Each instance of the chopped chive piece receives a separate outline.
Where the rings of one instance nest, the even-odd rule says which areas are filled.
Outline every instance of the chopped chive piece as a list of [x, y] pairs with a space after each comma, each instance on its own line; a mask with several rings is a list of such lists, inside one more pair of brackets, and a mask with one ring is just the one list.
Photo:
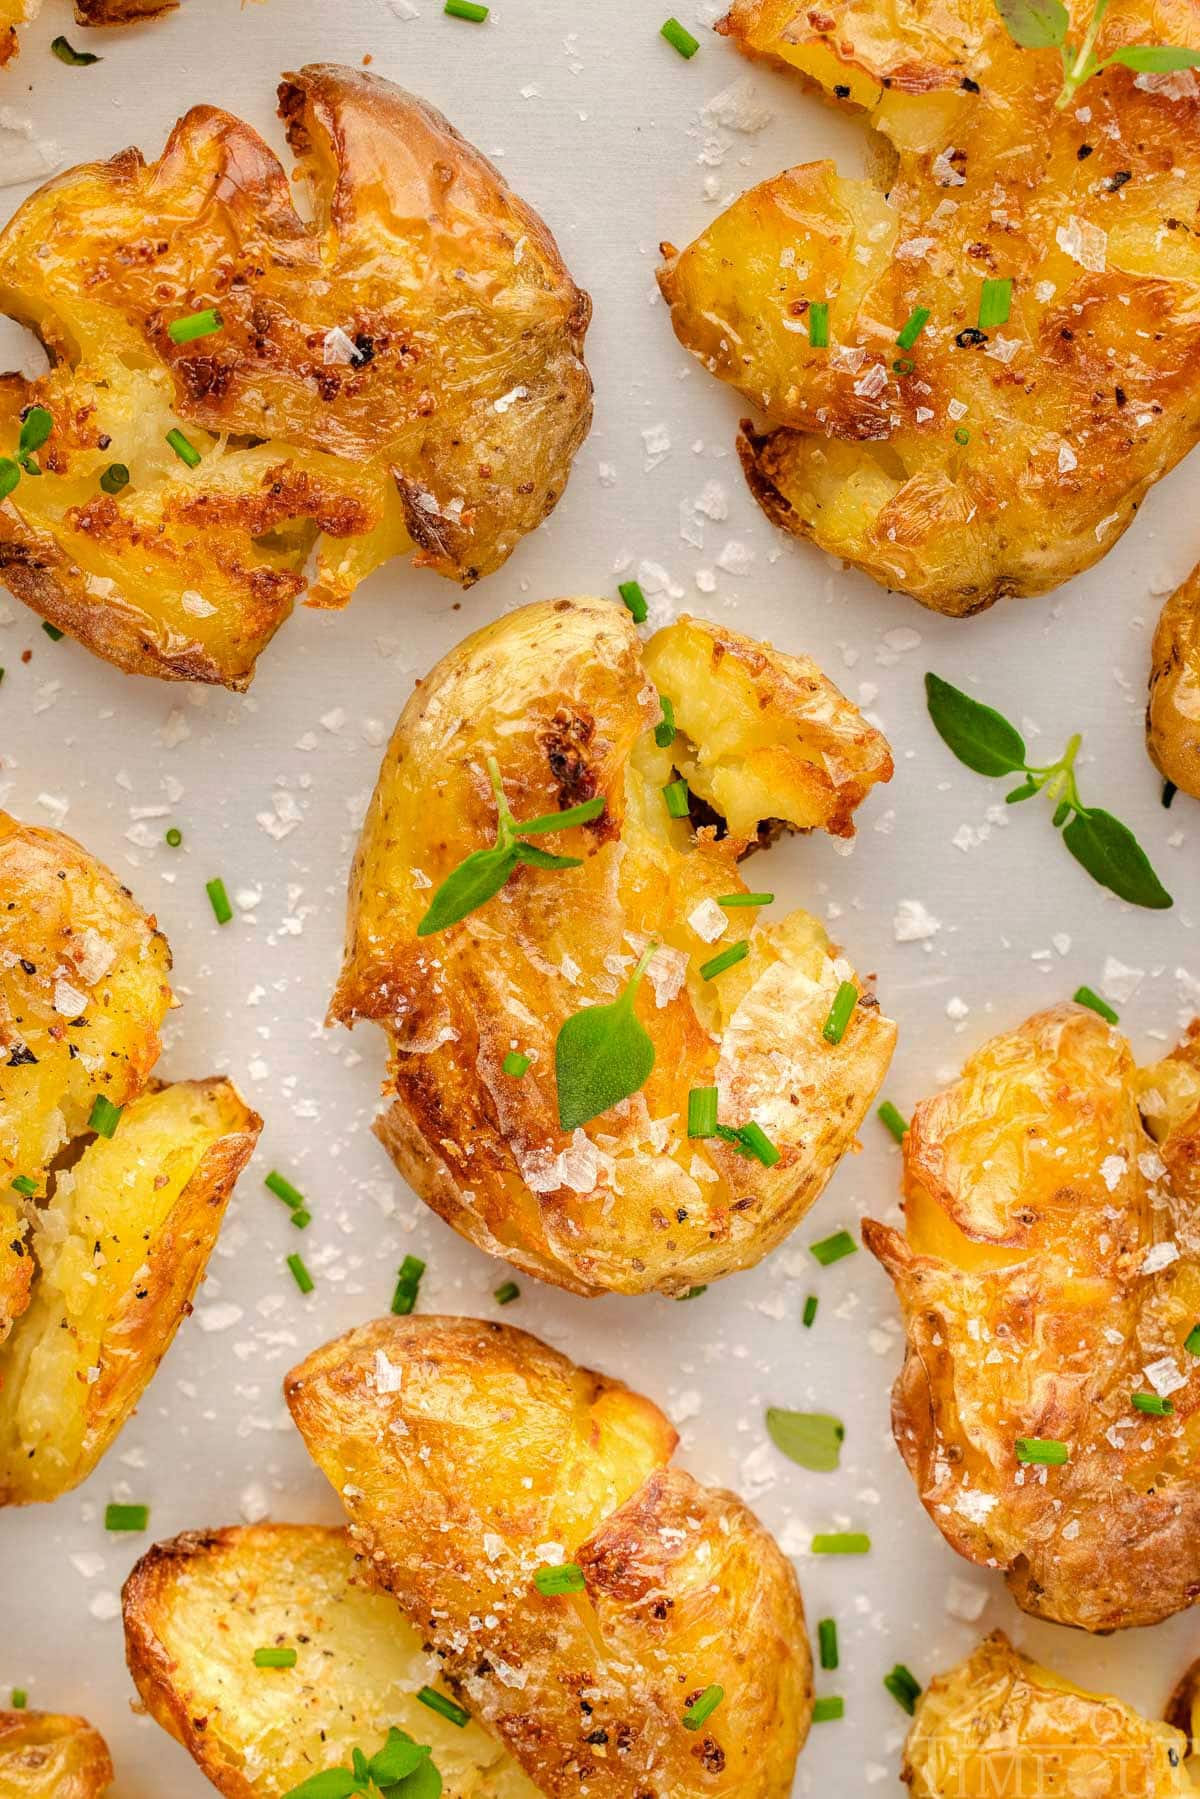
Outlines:
[[0, 683], [2, 683], [6, 671], [5, 671], [4, 667], [0, 666]]
[[828, 347], [829, 339], [829, 307], [827, 302], [812, 302], [809, 307], [808, 318], [810, 347], [823, 348]]
[[812, 1723], [841, 1720], [844, 1716], [844, 1699], [838, 1696], [823, 1696], [814, 1700], [812, 1711]]
[[534, 1574], [534, 1584], [538, 1592], [545, 1596], [555, 1596], [583, 1591], [586, 1585], [585, 1575], [579, 1565], [571, 1563], [539, 1567]]
[[520, 1295], [520, 1287], [511, 1280], [504, 1283], [494, 1291], [494, 1299], [496, 1303], [502, 1306], [508, 1305], [518, 1299]]
[[110, 495], [115, 495], [126, 487], [130, 480], [130, 472], [126, 464], [114, 463], [107, 466], [100, 476], [99, 485], [102, 491]]
[[43, 631], [51, 640], [56, 642], [62, 639], [64, 632], [49, 622], [43, 622], [42, 627]]
[[93, 65], [101, 59], [96, 53], [76, 50], [62, 34], [53, 39], [50, 47], [53, 55], [61, 62], [69, 66], [83, 67]]
[[126, 1504], [110, 1503], [105, 1510], [105, 1530], [112, 1532], [143, 1532], [147, 1527], [150, 1514], [149, 1506], [145, 1504]]
[[753, 892], [741, 894], [732, 894], [718, 897], [716, 903], [724, 908], [731, 909], [754, 907], [773, 903], [775, 894], [767, 892]]
[[827, 1266], [857, 1251], [857, 1246], [849, 1232], [843, 1229], [825, 1239], [810, 1245], [810, 1251], [818, 1262], [823, 1266]]
[[206, 891], [218, 925], [224, 925], [231, 921], [233, 913], [226, 891], [224, 883], [220, 877], [206, 883]]
[[1013, 282], [1011, 278], [987, 278], [982, 285], [977, 326], [984, 330], [1005, 324], [1010, 317]]
[[166, 441], [180, 460], [190, 468], [198, 467], [202, 459], [201, 454], [180, 429], [174, 428], [166, 434]]
[[687, 818], [689, 814], [689, 795], [686, 781], [679, 779], [663, 787], [662, 792], [668, 813], [672, 818], [679, 819]]
[[629, 581], [619, 584], [618, 591], [621, 599], [636, 624], [644, 623], [648, 616], [648, 606], [642, 589], [637, 581]]
[[917, 1700], [922, 1690], [920, 1685], [907, 1667], [898, 1663], [889, 1674], [884, 1677], [883, 1685], [897, 1702], [910, 1716], [914, 1714]]
[[811, 1548], [813, 1554], [867, 1554], [871, 1547], [871, 1539], [866, 1533], [858, 1532], [816, 1534], [812, 1540]]
[[1113, 1026], [1119, 1024], [1119, 1014], [1087, 985], [1080, 987], [1073, 996], [1076, 1003], [1091, 1009]]
[[970, 433], [966, 427], [960, 426], [954, 431], [954, 442], [963, 447], [970, 442]]
[[264, 1180], [264, 1185], [268, 1190], [294, 1210], [303, 1209], [306, 1204], [305, 1198], [294, 1185], [274, 1169]]
[[766, 1410], [766, 1422], [768, 1433], [775, 1446], [794, 1463], [812, 1472], [830, 1472], [839, 1468], [841, 1447], [845, 1436], [845, 1427], [841, 1420], [828, 1414], [796, 1412], [773, 1407]]
[[223, 318], [216, 308], [208, 308], [172, 321], [167, 328], [169, 338], [177, 345], [184, 344], [217, 332], [223, 328]]
[[470, 1721], [470, 1713], [447, 1697], [428, 1686], [423, 1686], [416, 1695], [418, 1701], [459, 1728], [465, 1727]]
[[473, 22], [485, 22], [490, 11], [487, 5], [476, 3], [476, 0], [445, 0], [444, 14]]
[[683, 1293], [676, 1296], [677, 1300], [680, 1302], [691, 1300], [704, 1294], [708, 1289], [707, 1283], [693, 1286]]
[[300, 1254], [295, 1252], [286, 1258], [286, 1264], [292, 1274], [301, 1293], [306, 1295], [312, 1292], [315, 1284]]
[[37, 1184], [32, 1177], [24, 1176], [17, 1176], [11, 1183], [12, 1188], [20, 1194], [26, 1197], [33, 1197], [37, 1191]]
[[699, 42], [675, 17], [671, 17], [662, 25], [660, 35], [686, 59], [691, 59], [699, 49]]
[[915, 371], [915, 362], [909, 357], [894, 359], [892, 366], [893, 372], [902, 376], [912, 375]]
[[818, 1626], [819, 1657], [821, 1668], [826, 1671], [835, 1671], [839, 1665], [839, 1647], [836, 1621], [830, 1617], [819, 1621]]
[[1152, 1416], [1168, 1416], [1174, 1412], [1173, 1402], [1154, 1393], [1134, 1392], [1131, 1396], [1133, 1406], [1141, 1413]]
[[510, 1051], [505, 1056], [502, 1063], [502, 1069], [505, 1074], [515, 1079], [521, 1079], [527, 1071], [531, 1064], [531, 1057], [523, 1052]]
[[843, 981], [839, 987], [824, 1025], [822, 1034], [825, 1040], [832, 1045], [840, 1044], [858, 999], [858, 991], [853, 982]]
[[667, 748], [673, 743], [676, 733], [676, 726], [673, 704], [668, 696], [660, 694], [659, 699], [663, 717], [655, 729], [655, 740], [658, 747]]
[[805, 1328], [811, 1328], [817, 1315], [818, 1309], [818, 1299], [816, 1295], [810, 1295], [806, 1297], [802, 1315], [802, 1322]]
[[111, 1139], [115, 1132], [121, 1116], [123, 1108], [116, 1106], [104, 1095], [97, 1095], [93, 1103], [88, 1121], [88, 1129], [107, 1139]]
[[298, 1657], [295, 1648], [279, 1647], [263, 1647], [254, 1650], [253, 1661], [255, 1667], [265, 1669], [290, 1669], [295, 1667]]
[[780, 1161], [782, 1152], [773, 1144], [756, 1121], [752, 1120], [741, 1128], [740, 1134], [742, 1142], [751, 1155], [765, 1167], [773, 1167]]
[[709, 981], [746, 958], [749, 953], [749, 939], [743, 939], [731, 945], [707, 962], [701, 965], [699, 972], [702, 979]]
[[684, 1711], [682, 1720], [685, 1728], [691, 1731], [700, 1730], [724, 1699], [724, 1688], [717, 1683], [706, 1688]]
[[877, 1108], [877, 1116], [898, 1142], [902, 1142], [910, 1126], [893, 1102], [885, 1101]]
[[176, 827], [170, 827], [165, 834], [165, 841], [170, 847], [175, 848], [179, 847], [182, 843], [183, 839], [182, 832]]
[[911, 349], [923, 330], [931, 314], [930, 308], [918, 306], [912, 312], [896, 338], [896, 343], [899, 348], [906, 350]]
[[1070, 1455], [1069, 1445], [1059, 1440], [1033, 1438], [1029, 1439], [1019, 1438], [1015, 1442], [1015, 1451], [1018, 1462], [1029, 1465], [1060, 1466], [1068, 1462]]
[[706, 1138], [714, 1135], [717, 1120], [718, 1088], [714, 1087], [690, 1089], [688, 1099], [688, 1116], [687, 1133], [690, 1138]]
[[1184, 1342], [1184, 1349], [1193, 1356], [1200, 1357], [1200, 1322], [1192, 1328]]
[[12, 1709], [19, 1710], [26, 1709], [28, 1702], [28, 1698], [27, 1693], [24, 1689], [14, 1688], [11, 1694], [11, 1705]]
[[1170, 808], [1178, 790], [1176, 784], [1167, 779], [1162, 788], [1161, 803], [1164, 809]]
[[302, 1207], [293, 1210], [290, 1214], [290, 1221], [296, 1228], [305, 1229], [311, 1222], [311, 1213], [306, 1209]]
[[426, 1265], [423, 1260], [407, 1254], [398, 1272], [397, 1282], [391, 1304], [391, 1310], [394, 1315], [405, 1316], [411, 1314], [416, 1304], [420, 1284]]

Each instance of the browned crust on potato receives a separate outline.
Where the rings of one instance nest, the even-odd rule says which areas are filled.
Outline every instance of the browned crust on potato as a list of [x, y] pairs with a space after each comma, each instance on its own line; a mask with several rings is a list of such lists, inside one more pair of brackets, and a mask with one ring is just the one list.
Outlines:
[[13, 1793], [36, 1792], [50, 1799], [51, 1789], [44, 1781], [54, 1772], [53, 1799], [100, 1799], [115, 1777], [107, 1746], [99, 1733], [83, 1718], [26, 1709], [0, 1711], [0, 1791]]
[[1166, 780], [1193, 797], [1200, 798], [1200, 566], [1166, 600], [1153, 638], [1149, 697], [1146, 720], [1147, 744], [1150, 756]]

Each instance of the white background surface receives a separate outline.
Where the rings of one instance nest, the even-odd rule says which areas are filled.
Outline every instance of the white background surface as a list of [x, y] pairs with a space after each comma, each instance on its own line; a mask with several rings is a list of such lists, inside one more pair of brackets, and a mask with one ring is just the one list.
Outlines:
[[[126, 879], [169, 934], [180, 998], [161, 1073], [230, 1072], [266, 1120], [261, 1150], [234, 1198], [200, 1303], [119, 1442], [87, 1485], [56, 1503], [1, 1518], [0, 1689], [27, 1687], [31, 1704], [85, 1712], [109, 1738], [122, 1799], [210, 1792], [182, 1750], [130, 1709], [116, 1594], [150, 1537], [257, 1516], [334, 1520], [339, 1510], [289, 1424], [279, 1393], [282, 1373], [310, 1347], [387, 1307], [403, 1253], [427, 1259], [421, 1308], [497, 1315], [490, 1296], [508, 1271], [462, 1243], [403, 1188], [369, 1129], [383, 1062], [382, 1036], [322, 1029], [340, 950], [346, 872], [358, 819], [411, 682], [471, 627], [528, 599], [613, 588], [639, 569], [658, 620], [691, 607], [813, 656], [889, 733], [898, 773], [863, 809], [854, 854], [841, 858], [825, 839], [783, 843], [755, 868], [779, 894], [824, 916], [902, 1027], [887, 1092], [906, 1112], [987, 1035], [1101, 977], [1109, 955], [1145, 974], [1122, 1016], [1140, 1054], [1152, 1059], [1191, 1012], [1200, 966], [1196, 925], [1197, 807], [1181, 796], [1167, 815], [1141, 737], [1149, 638], [1163, 593], [1200, 556], [1200, 461], [1163, 483], [1106, 562], [1050, 599], [1008, 602], [975, 621], [945, 622], [775, 535], [747, 496], [732, 449], [738, 403], [677, 347], [652, 281], [660, 238], [686, 243], [728, 197], [791, 162], [827, 154], [860, 165], [862, 134], [780, 77], [748, 66], [714, 36], [688, 64], [656, 38], [667, 0], [499, 0], [486, 28], [447, 20], [434, 0], [403, 21], [385, 0], [190, 0], [160, 25], [112, 34], [74, 29], [65, 0], [49, 0], [16, 65], [0, 76], [3, 166], [32, 151], [10, 128], [29, 118], [68, 163], [134, 143], [155, 156], [174, 117], [194, 101], [222, 102], [283, 146], [271, 109], [278, 73], [312, 59], [360, 61], [429, 97], [545, 215], [597, 312], [587, 351], [597, 388], [596, 425], [557, 513], [502, 571], [467, 595], [398, 563], [378, 575], [343, 614], [298, 612], [274, 639], [248, 698], [124, 677], [67, 640], [52, 645], [18, 602], [0, 599], [0, 802], [32, 822], [61, 823]], [[772, 1261], [690, 1303], [573, 1299], [527, 1281], [506, 1317], [643, 1388], [682, 1423], [684, 1460], [699, 1476], [740, 1487], [796, 1558], [811, 1621], [837, 1616], [843, 1668], [818, 1688], [845, 1694], [847, 1721], [814, 1729], [795, 1791], [835, 1799], [894, 1792], [905, 1719], [879, 1684], [897, 1658], [926, 1680], [997, 1623], [1069, 1674], [1158, 1708], [1200, 1638], [1194, 1618], [1104, 1643], [1022, 1619], [996, 1579], [957, 1560], [923, 1513], [890, 1439], [887, 1392], [902, 1350], [889, 1283], [864, 1252], [821, 1271], [806, 1244], [896, 1202], [899, 1155], [874, 1119], [811, 1216]], [[1100, 892], [1055, 842], [1046, 807], [995, 812], [1005, 789], [957, 766], [927, 724], [920, 679], [930, 666], [1021, 720], [1044, 762], [1082, 730], [1081, 791], [1134, 824], [1177, 902], [1172, 914], [1137, 912]], [[841, 1471], [808, 1475], [773, 1452], [761, 1422], [766, 1404], [834, 1410], [848, 1423]], [[315, 1219], [302, 1244], [318, 1286], [302, 1300], [283, 1263], [299, 1237], [261, 1179], [277, 1166], [307, 1194]], [[701, 107], [741, 81], [774, 118], [753, 133], [706, 127]], [[814, 1528], [868, 1529], [869, 1558], [812, 1560], [804, 1551]], [[106, 1538], [102, 1510], [111, 1498], [150, 1503], [150, 1536]], [[925, 942], [897, 943], [892, 919], [904, 899], [921, 901], [942, 927]], [[47, 51], [58, 30], [105, 57], [90, 69], [63, 68]], [[239, 902], [236, 922], [217, 929], [203, 887], [218, 873]], [[987, 1597], [978, 1625], [956, 1621], [957, 1581]], [[711, 481], [727, 497], [728, 517], [713, 522], [692, 508]], [[822, 1302], [811, 1332], [798, 1322], [809, 1291]], [[180, 852], [162, 845], [170, 823], [185, 832]]]

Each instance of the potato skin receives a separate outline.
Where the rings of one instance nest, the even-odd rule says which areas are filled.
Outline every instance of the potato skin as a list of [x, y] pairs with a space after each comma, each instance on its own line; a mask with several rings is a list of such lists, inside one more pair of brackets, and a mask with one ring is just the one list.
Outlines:
[[[721, 837], [668, 818], [660, 790], [677, 769], [733, 812], [741, 790], [793, 823], [850, 833], [853, 807], [892, 767], [886, 743], [810, 663], [686, 617], [642, 646], [625, 609], [597, 600], [560, 600], [524, 607], [471, 636], [418, 685], [391, 740], [358, 848], [351, 885], [345, 960], [329, 1017], [347, 1025], [372, 1018], [391, 1038], [390, 1104], [376, 1129], [403, 1176], [461, 1235], [528, 1272], [580, 1293], [681, 1291], [757, 1262], [793, 1228], [822, 1190], [882, 1080], [896, 1035], [865, 984], [843, 1041], [832, 1047], [820, 1035], [845, 964], [808, 914], [756, 925], [754, 910], [728, 911], [722, 941], [708, 941], [688, 922], [702, 901], [746, 890], [736, 864], [755, 828]], [[656, 1066], [641, 1094], [572, 1134], [559, 1129], [553, 1050], [560, 1022], [586, 1004], [613, 1000], [648, 941], [664, 946], [636, 1000], [638, 1018], [656, 1044]], [[592, 824], [537, 839], [555, 852], [583, 857], [583, 866], [551, 874], [521, 867], [489, 904], [442, 934], [416, 936], [433, 889], [471, 852], [495, 841], [495, 806], [486, 769], [489, 755], [499, 760], [508, 804], [519, 821], [604, 794], [607, 810]], [[754, 1115], [783, 1153], [773, 1169], [745, 1159], [720, 1140], [685, 1139], [688, 1088], [716, 1084], [722, 1091], [721, 1122], [741, 1125]], [[748, 935], [751, 954], [712, 983], [697, 971], [724, 944]], [[669, 750], [654, 744], [659, 688], [673, 699], [681, 735]], [[533, 1058], [521, 1081], [503, 1073], [503, 1057], [517, 1047]]]
[[[935, 0], [924, 6], [842, 0], [814, 9], [797, 0], [737, 0], [719, 28], [742, 50], [798, 72], [809, 87], [860, 114], [882, 147], [876, 180], [842, 178], [827, 161], [792, 168], [748, 192], [681, 254], [669, 246], [660, 281], [680, 341], [767, 417], [765, 429], [744, 420], [738, 447], [751, 490], [774, 522], [944, 614], [969, 615], [1006, 596], [1043, 593], [1097, 562], [1129, 525], [1145, 493], [1192, 447], [1200, 431], [1200, 258], [1190, 200], [1180, 216], [1177, 197], [1200, 187], [1200, 90], [1190, 78], [1171, 84], [1115, 68], [1085, 84], [1076, 107], [1055, 109], [1063, 75], [1057, 51], [1018, 48], [990, 0]], [[1101, 55], [1124, 42], [1200, 46], [1200, 10], [1193, 0], [1116, 0], [1105, 15]], [[1010, 318], [981, 334], [978, 323], [982, 280], [1014, 279]], [[806, 317], [812, 301], [829, 303], [829, 349], [810, 346]], [[899, 351], [895, 338], [917, 306], [932, 314], [914, 346]], [[1078, 43], [1092, 5], [1075, 0], [1070, 36]]]
[[[1084, 1008], [1062, 1005], [983, 1045], [951, 1088], [918, 1107], [904, 1145], [905, 1235], [869, 1220], [863, 1235], [897, 1286], [908, 1337], [907, 1356], [893, 1395], [894, 1434], [927, 1510], [952, 1547], [970, 1560], [1002, 1570], [1017, 1605], [1035, 1616], [1097, 1632], [1155, 1623], [1200, 1598], [1200, 1374], [1183, 1343], [1200, 1314], [1200, 1270], [1193, 1225], [1200, 1193], [1200, 1025], [1162, 1062], [1139, 1071], [1121, 1034]], [[1016, 1438], [1056, 1439], [1069, 1445], [1070, 1461], [1041, 1473], [1017, 1464]], [[1167, 1417], [1145, 1417], [1132, 1407], [1131, 1393], [1150, 1390], [1165, 1379], [1174, 1411]]]
[[1147, 712], [1147, 745], [1152, 759], [1166, 780], [1193, 797], [1200, 798], [1200, 567], [1166, 600], [1153, 639], [1149, 702]]
[[994, 1799], [995, 1794], [1087, 1794], [1090, 1799], [1171, 1799], [1175, 1795], [1194, 1795], [1196, 1789], [1184, 1766], [1189, 1740], [1168, 1725], [1146, 1719], [1118, 1699], [1084, 1692], [1015, 1650], [1001, 1631], [986, 1637], [960, 1665], [931, 1681], [921, 1697], [906, 1745], [902, 1775], [914, 1799]]
[[[310, 1452], [338, 1491], [376, 1577], [426, 1633], [449, 1681], [475, 1716], [504, 1741], [546, 1799], [565, 1799], [591, 1780], [610, 1799], [687, 1799], [691, 1795], [786, 1799], [811, 1712], [811, 1667], [800, 1595], [791, 1566], [742, 1502], [667, 1466], [676, 1434], [652, 1403], [572, 1363], [527, 1334], [498, 1324], [420, 1316], [384, 1319], [351, 1332], [310, 1356], [285, 1379], [286, 1398]], [[543, 1597], [532, 1583], [535, 1570], [557, 1554], [582, 1568], [587, 1588], [575, 1596]], [[721, 1706], [699, 1732], [682, 1727], [683, 1708], [712, 1682], [725, 1687]]]
[[[591, 304], [570, 279], [547, 228], [438, 112], [366, 72], [316, 64], [284, 78], [279, 106], [299, 169], [313, 191], [315, 223], [299, 219], [282, 164], [254, 130], [216, 107], [197, 106], [176, 125], [158, 162], [147, 165], [135, 149], [61, 174], [30, 197], [0, 235], [0, 307], [40, 334], [58, 366], [36, 383], [11, 374], [0, 380], [0, 452], [13, 450], [23, 408], [44, 405], [56, 420], [38, 481], [23, 481], [0, 513], [0, 576], [19, 598], [125, 671], [246, 688], [258, 655], [306, 588], [305, 564], [316, 553], [310, 603], [340, 607], [372, 569], [401, 552], [465, 585], [496, 568], [555, 505], [590, 420], [590, 383], [581, 355]], [[167, 329], [174, 320], [211, 307], [221, 314], [221, 331], [176, 345]], [[132, 479], [115, 495], [100, 490], [100, 476], [114, 461], [126, 464]], [[188, 469], [165, 439], [179, 428], [203, 460]]]
[[115, 1776], [104, 1739], [84, 1719], [30, 1710], [0, 1710], [0, 1799], [101, 1799]]

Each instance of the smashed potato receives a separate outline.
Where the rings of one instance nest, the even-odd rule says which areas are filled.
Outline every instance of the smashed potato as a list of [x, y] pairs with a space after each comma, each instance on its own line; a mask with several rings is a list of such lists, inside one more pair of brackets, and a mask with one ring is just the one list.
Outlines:
[[[792, 1567], [741, 1500], [668, 1466], [677, 1435], [652, 1402], [574, 1364], [523, 1332], [495, 1324], [423, 1316], [382, 1320], [357, 1329], [312, 1354], [286, 1378], [286, 1398], [310, 1452], [343, 1500], [374, 1577], [420, 1627], [452, 1691], [503, 1742], [546, 1799], [566, 1799], [593, 1788], [607, 1799], [786, 1798], [811, 1714], [811, 1665], [800, 1595]], [[583, 1583], [567, 1594], [543, 1595], [533, 1577], [548, 1564], [577, 1566]], [[718, 1706], [693, 1729], [684, 1724], [684, 1711], [714, 1684], [724, 1690]]]
[[159, 1027], [171, 1000], [167, 943], [113, 875], [70, 838], [0, 815], [0, 1505], [52, 1499], [85, 1479], [121, 1428], [190, 1307], [236, 1178], [252, 1152], [261, 1122], [224, 1078], [161, 1086], [149, 1077], [160, 1048]]
[[927, 1510], [952, 1547], [972, 1561], [1002, 1570], [1017, 1604], [1033, 1615], [1096, 1632], [1152, 1624], [1200, 1598], [1200, 1361], [1187, 1343], [1200, 1318], [1200, 1261], [1195, 1230], [1200, 1191], [1200, 1020], [1170, 1057], [1139, 1070], [1122, 1035], [1088, 1009], [1062, 1005], [983, 1045], [951, 1088], [918, 1107], [904, 1143], [905, 1234], [868, 1221], [863, 1235], [892, 1278], [903, 1308], [909, 1348], [893, 1397], [894, 1434]]
[[906, 1745], [902, 1775], [914, 1799], [995, 1799], [995, 1795], [1086, 1795], [1088, 1799], [1169, 1799], [1178, 1794], [1194, 1799], [1197, 1788], [1185, 1767], [1189, 1739], [1169, 1725], [1146, 1719], [1119, 1699], [1086, 1693], [1014, 1649], [1002, 1632], [995, 1632], [958, 1666], [933, 1680], [922, 1695]]
[[1147, 741], [1151, 757], [1166, 780], [1193, 797], [1200, 798], [1200, 566], [1165, 602], [1153, 640], [1149, 703], [1147, 713]]
[[[1085, 83], [1074, 106], [1055, 108], [1064, 75], [1058, 51], [1018, 48], [992, 0], [938, 0], [931, 6], [837, 0], [816, 10], [800, 0], [737, 0], [719, 28], [744, 51], [800, 72], [809, 86], [865, 117], [877, 153], [873, 179], [842, 176], [829, 161], [797, 166], [745, 194], [683, 253], [668, 252], [659, 280], [681, 342], [770, 420], [765, 433], [744, 422], [739, 447], [749, 485], [773, 521], [942, 613], [974, 613], [1004, 596], [1044, 592], [1098, 561], [1127, 527], [1144, 495], [1192, 446], [1200, 429], [1200, 237], [1193, 198], [1200, 183], [1200, 87], [1191, 71], [1145, 75], [1117, 66]], [[1200, 47], [1200, 21], [1193, 0], [1114, 0], [1104, 16], [1099, 53], [1133, 42]], [[979, 326], [983, 282], [1013, 281], [1002, 323]], [[1072, 39], [1081, 39], [1091, 0], [1074, 0]], [[918, 308], [929, 314], [914, 342], [897, 343]], [[827, 306], [827, 347], [820, 347], [812, 306]]]
[[0, 1710], [0, 1799], [98, 1799], [107, 1792], [114, 1776], [106, 1744], [97, 1731], [80, 1718], [24, 1709]]
[[[443, 1799], [537, 1799], [537, 1791], [504, 1748], [473, 1722], [461, 1729], [416, 1699], [433, 1672], [423, 1633], [399, 1613], [391, 1597], [377, 1590], [344, 1529], [270, 1524], [187, 1534], [153, 1547], [128, 1576], [123, 1595], [127, 1658], [140, 1695], [154, 1718], [189, 1751], [213, 1785], [230, 1799], [274, 1799], [323, 1769], [349, 1765], [356, 1746], [372, 1754], [394, 1725], [429, 1746], [443, 1781]], [[265, 1646], [294, 1649], [298, 1661], [288, 1670], [257, 1670], [254, 1651]]]
[[[518, 1267], [577, 1292], [681, 1292], [757, 1262], [808, 1212], [847, 1147], [885, 1074], [896, 1029], [807, 912], [759, 925], [755, 908], [719, 908], [717, 898], [745, 893], [738, 857], [784, 825], [851, 835], [854, 807], [892, 768], [887, 744], [813, 664], [687, 617], [642, 644], [625, 609], [595, 599], [527, 605], [466, 639], [415, 690], [388, 749], [357, 853], [351, 888], [346, 958], [329, 1016], [349, 1026], [371, 1018], [389, 1033], [391, 1060], [379, 1134], [406, 1180], [460, 1234]], [[555, 1036], [567, 1016], [616, 998], [648, 945], [659, 945], [636, 997], [636, 1016], [655, 1044], [655, 1067], [639, 1092], [575, 1130], [560, 1129], [555, 1080]], [[487, 760], [495, 760], [517, 821], [604, 796], [602, 816], [536, 841], [583, 861], [567, 871], [519, 866], [497, 897], [438, 935], [417, 935], [432, 893], [468, 854], [491, 844], [497, 824]], [[781, 1154], [769, 1167], [723, 1139], [687, 1137], [689, 1088], [718, 1086], [721, 1122], [732, 1131], [755, 1120]], [[859, 995], [840, 1043], [822, 1036], [839, 983], [853, 978]], [[700, 823], [669, 816], [662, 789], [684, 776]], [[717, 953], [745, 941], [747, 956], [712, 980], [700, 972]], [[659, 745], [660, 694], [673, 705], [676, 737]], [[510, 1052], [531, 1058], [523, 1079], [504, 1070]]]
[[215, 107], [194, 107], [175, 128], [158, 162], [147, 165], [135, 149], [55, 177], [24, 203], [0, 237], [0, 308], [38, 333], [55, 366], [36, 382], [12, 374], [0, 380], [0, 454], [15, 455], [26, 410], [43, 407], [54, 421], [35, 480], [24, 474], [0, 511], [0, 578], [38, 613], [126, 671], [247, 687], [258, 655], [305, 589], [312, 556], [311, 604], [340, 607], [372, 570], [402, 551], [464, 585], [495, 569], [555, 505], [590, 420], [590, 384], [581, 354], [591, 306], [570, 279], [548, 230], [477, 151], [427, 104], [365, 72], [314, 64], [282, 82], [279, 109], [316, 211], [310, 225], [294, 211], [285, 169], [253, 129]]

